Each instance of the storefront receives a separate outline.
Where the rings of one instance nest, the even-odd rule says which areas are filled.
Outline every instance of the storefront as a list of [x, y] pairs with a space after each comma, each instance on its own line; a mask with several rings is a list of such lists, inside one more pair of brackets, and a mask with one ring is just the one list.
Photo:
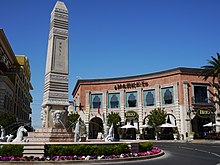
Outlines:
[[[125, 77], [102, 79], [79, 79], [72, 93], [74, 102], [74, 105], [83, 105], [83, 110], [76, 109], [86, 124], [89, 138], [96, 138], [99, 132], [106, 133], [104, 126], [106, 124], [108, 113], [115, 112], [119, 114], [121, 118], [121, 126], [128, 124], [133, 125], [140, 133], [145, 138], [149, 138], [152, 130], [147, 124], [147, 117], [151, 111], [157, 108], [161, 108], [165, 110], [168, 115], [166, 121], [167, 123], [174, 124], [182, 138], [186, 138], [188, 132], [194, 130], [198, 133], [205, 131], [200, 127], [209, 120], [201, 120], [196, 113], [197, 108], [202, 108], [213, 107], [213, 103], [211, 101], [211, 92], [214, 93], [214, 89], [208, 83], [210, 80], [205, 81], [197, 75], [201, 72], [201, 69], [189, 68], [176, 68], [168, 70], [154, 73]], [[132, 133], [127, 132], [128, 136], [134, 137], [135, 131], [131, 132]], [[169, 129], [163, 127], [163, 134], [165, 135]], [[216, 111], [212, 116], [215, 120]]]

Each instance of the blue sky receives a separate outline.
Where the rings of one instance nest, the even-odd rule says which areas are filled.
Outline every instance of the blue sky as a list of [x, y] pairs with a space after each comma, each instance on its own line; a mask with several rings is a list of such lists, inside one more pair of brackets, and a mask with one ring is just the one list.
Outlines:
[[[100, 78], [117, 77], [144, 74], [173, 68], [181, 66], [184, 67], [200, 67], [207, 64], [207, 60], [212, 56], [216, 56], [216, 52], [220, 52], [220, 14], [219, 10], [220, 4], [220, 0], [63, 0], [69, 11], [69, 99], [72, 100], [71, 94], [76, 82], [79, 77], [84, 79], [89, 78]], [[31, 92], [33, 97], [32, 110], [33, 126], [36, 128], [41, 127], [40, 116], [43, 93], [45, 66], [49, 28], [50, 14], [57, 0], [1, 0], [0, 28], [3, 28], [12, 48], [17, 55], [27, 55], [30, 61], [31, 71], [32, 75], [31, 80], [34, 90]]]

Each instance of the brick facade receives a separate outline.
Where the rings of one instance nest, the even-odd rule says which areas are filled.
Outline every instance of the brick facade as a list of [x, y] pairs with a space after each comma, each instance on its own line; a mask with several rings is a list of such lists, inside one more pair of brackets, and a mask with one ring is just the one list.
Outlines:
[[[182, 137], [186, 137], [187, 133], [194, 129], [195, 132], [201, 133], [200, 126], [193, 126], [189, 123], [196, 117], [196, 112], [198, 109], [205, 108], [214, 111], [213, 103], [209, 100], [213, 100], [213, 96], [210, 94], [215, 90], [207, 83], [211, 80], [204, 81], [202, 77], [198, 76], [202, 69], [190, 68], [175, 68], [169, 70], [147, 74], [127, 77], [100, 79], [79, 79], [72, 93], [75, 105], [79, 104], [83, 105], [83, 111], [77, 110], [81, 117], [85, 122], [87, 126], [87, 131], [90, 132], [89, 125], [90, 121], [94, 118], [100, 118], [104, 122], [107, 115], [111, 112], [118, 112], [122, 120], [121, 123], [122, 125], [129, 121], [125, 116], [126, 112], [133, 111], [138, 114], [138, 120], [132, 123], [138, 129], [142, 128], [147, 124], [145, 120], [151, 111], [156, 108], [162, 108], [170, 115], [173, 121]], [[109, 105], [109, 101], [111, 94], [116, 94], [118, 97], [119, 106], [115, 108], [111, 108]], [[101, 99], [100, 114], [97, 109], [90, 104], [93, 104], [92, 96], [98, 94], [97, 98], [99, 95]], [[151, 97], [145, 95], [150, 89], [150, 92], [154, 101], [150, 106], [146, 105], [146, 97]], [[136, 100], [135, 107], [128, 107], [128, 100], [132, 93]], [[169, 100], [169, 95], [165, 99], [166, 92], [171, 93], [172, 100]], [[201, 96], [201, 92], [206, 95], [203, 97]], [[208, 93], [204, 92], [204, 88]], [[195, 98], [197, 99], [195, 103]], [[217, 112], [215, 112], [216, 117]]]

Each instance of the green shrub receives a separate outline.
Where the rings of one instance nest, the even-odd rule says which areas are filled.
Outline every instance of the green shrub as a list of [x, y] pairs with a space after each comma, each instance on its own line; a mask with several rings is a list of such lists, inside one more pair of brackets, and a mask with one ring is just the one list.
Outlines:
[[153, 143], [151, 142], [141, 142], [143, 143], [139, 143], [139, 150], [140, 152], [149, 151], [152, 149], [153, 145]]
[[82, 156], [89, 155], [93, 156], [106, 155], [119, 154], [124, 153], [128, 153], [130, 152], [129, 148], [127, 144], [123, 144], [105, 145], [87, 145], [82, 144], [78, 145], [46, 145], [45, 156], [71, 156], [69, 155], [75, 156], [73, 155]]
[[23, 150], [23, 145], [18, 145], [8, 144], [6, 145], [1, 145], [0, 148], [0, 156], [9, 156], [22, 157], [23, 153], [22, 154]]

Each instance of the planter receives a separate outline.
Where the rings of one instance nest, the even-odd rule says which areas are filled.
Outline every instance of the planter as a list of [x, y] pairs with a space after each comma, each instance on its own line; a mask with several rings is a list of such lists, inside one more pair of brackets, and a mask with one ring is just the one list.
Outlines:
[[178, 134], [173, 134], [174, 140], [177, 140], [178, 136]]
[[156, 140], [158, 140], [158, 134], [156, 132], [155, 139]]
[[140, 140], [140, 134], [136, 134], [136, 140]]
[[193, 140], [194, 138], [194, 134], [190, 134], [189, 137], [190, 140]]

